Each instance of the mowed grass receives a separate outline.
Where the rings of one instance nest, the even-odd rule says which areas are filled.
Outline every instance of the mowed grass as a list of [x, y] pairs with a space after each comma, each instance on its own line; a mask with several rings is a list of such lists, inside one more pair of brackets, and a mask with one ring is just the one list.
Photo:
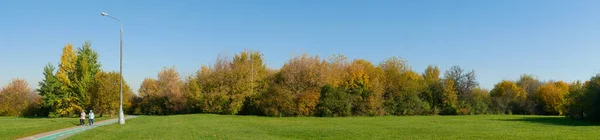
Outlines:
[[324, 118], [312, 117], [272, 117], [240, 116], [201, 114], [191, 115], [157, 116], [141, 116], [127, 121], [125, 125], [116, 124], [97, 128], [74, 135], [67, 139], [262, 139], [338, 139], [342, 140], [351, 139], [357, 139], [361, 140], [368, 139], [598, 139], [600, 135], [600, 125], [571, 120], [558, 116], [492, 115], [460, 116], [407, 116], [361, 117]]
[[[0, 117], [0, 139], [14, 139], [21, 138], [45, 132], [71, 127], [79, 125], [79, 118], [34, 118], [12, 117]], [[96, 118], [95, 121], [100, 121], [106, 118]]]

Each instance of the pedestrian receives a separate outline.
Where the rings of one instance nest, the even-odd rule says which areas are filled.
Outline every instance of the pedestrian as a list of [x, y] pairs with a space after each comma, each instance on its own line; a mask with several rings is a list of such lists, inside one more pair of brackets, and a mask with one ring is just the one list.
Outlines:
[[92, 110], [90, 110], [89, 115], [89, 124], [90, 126], [93, 125], [95, 116]]
[[85, 114], [84, 110], [81, 110], [80, 119], [80, 125], [83, 126], [85, 125]]

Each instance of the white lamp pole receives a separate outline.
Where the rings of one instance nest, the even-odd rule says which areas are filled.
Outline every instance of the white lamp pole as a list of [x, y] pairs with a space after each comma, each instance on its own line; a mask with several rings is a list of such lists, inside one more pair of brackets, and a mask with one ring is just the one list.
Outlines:
[[123, 87], [122, 89], [123, 84], [122, 65], [122, 58], [123, 52], [122, 54], [123, 45], [122, 47], [123, 37], [123, 27], [121, 22], [119, 19], [109, 15], [107, 13], [103, 12], [101, 12], [102, 17], [103, 16], [106, 16], [112, 18], [116, 20], [120, 23], [120, 95], [119, 114], [119, 124], [125, 124], [125, 122], [123, 110], [123, 105], [122, 103], [123, 99], [122, 94], [123, 96]]

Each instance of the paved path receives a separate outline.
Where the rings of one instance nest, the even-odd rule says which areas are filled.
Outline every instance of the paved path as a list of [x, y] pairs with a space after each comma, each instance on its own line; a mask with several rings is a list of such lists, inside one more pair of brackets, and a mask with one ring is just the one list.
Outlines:
[[[93, 126], [78, 126], [62, 129], [49, 132], [47, 132], [19, 139], [20, 140], [48, 140], [63, 139], [72, 135], [78, 133], [91, 129], [98, 127], [115, 123], [118, 121], [118, 118], [114, 118], [116, 119], [112, 119], [96, 122], [95, 122]], [[124, 119], [129, 119], [137, 117], [138, 116], [133, 116], [129, 115]]]

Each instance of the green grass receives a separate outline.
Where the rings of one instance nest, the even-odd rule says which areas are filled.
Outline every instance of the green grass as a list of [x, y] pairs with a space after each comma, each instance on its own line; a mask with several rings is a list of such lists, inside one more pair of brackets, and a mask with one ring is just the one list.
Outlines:
[[486, 139], [598, 139], [600, 135], [600, 125], [566, 119], [558, 116], [538, 116], [504, 115], [454, 116], [412, 116], [400, 117], [396, 116], [374, 117], [354, 117], [332, 118], [302, 117], [287, 117], [281, 118], [273, 117], [239, 116], [200, 114], [192, 115], [158, 116], [141, 116], [137, 118], [128, 120], [126, 125], [110, 125], [97, 128], [74, 135], [68, 139], [339, 139], [343, 140], [350, 139]]
[[[79, 118], [34, 118], [12, 117], [0, 117], [0, 139], [15, 139], [29, 136], [45, 132], [71, 127], [79, 125]], [[103, 118], [96, 118], [95, 120], [96, 122], [105, 119]]]

